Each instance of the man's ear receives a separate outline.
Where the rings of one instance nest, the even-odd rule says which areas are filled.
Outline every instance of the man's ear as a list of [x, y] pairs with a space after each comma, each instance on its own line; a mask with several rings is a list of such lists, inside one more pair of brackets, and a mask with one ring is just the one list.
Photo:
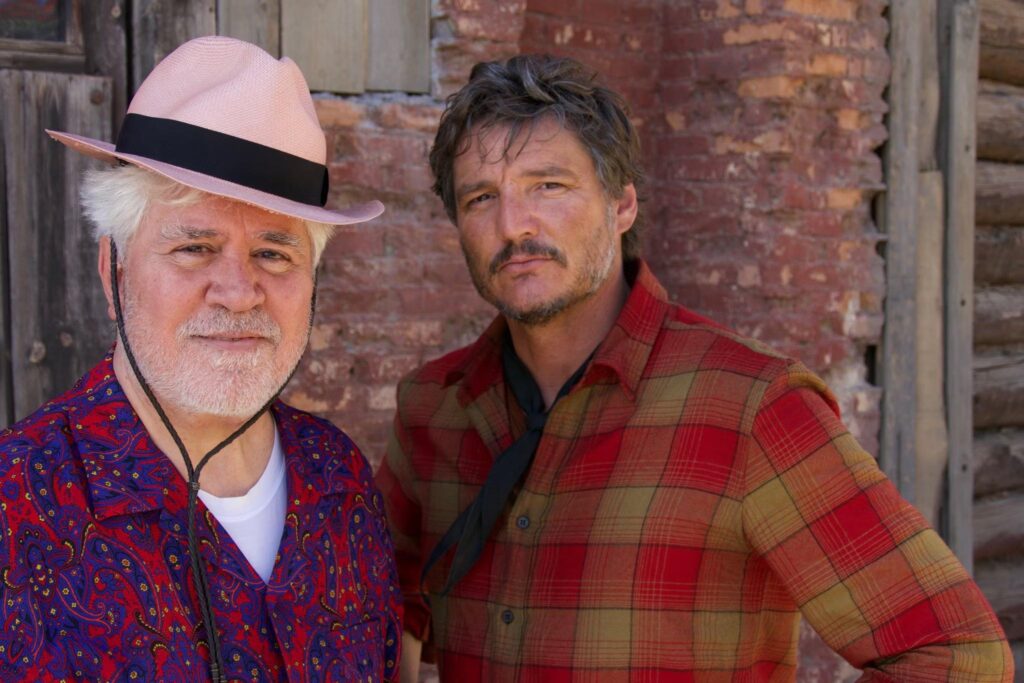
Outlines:
[[110, 270], [111, 260], [111, 237], [105, 236], [100, 239], [99, 245], [98, 262], [98, 270], [101, 280], [105, 296], [108, 303], [108, 317], [112, 320], [116, 320]]
[[638, 202], [636, 189], [633, 183], [628, 183], [622, 190], [620, 197], [614, 200], [616, 220], [616, 228], [617, 234], [621, 235], [630, 229], [636, 220], [638, 213]]

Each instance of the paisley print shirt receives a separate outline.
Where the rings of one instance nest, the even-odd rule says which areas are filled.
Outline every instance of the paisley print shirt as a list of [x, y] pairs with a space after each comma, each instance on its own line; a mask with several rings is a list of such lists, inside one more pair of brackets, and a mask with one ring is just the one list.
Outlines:
[[[72, 389], [0, 435], [0, 680], [208, 681], [208, 653], [187, 553], [187, 493], [185, 481], [153, 443], [115, 378], [109, 356]], [[396, 678], [400, 639], [400, 601], [391, 542], [369, 465], [346, 435], [325, 421], [277, 402], [271, 407], [285, 454], [289, 497], [285, 529], [271, 579], [264, 584], [214, 517], [199, 502], [197, 532], [208, 574], [227, 677], [234, 681], [378, 681]]]

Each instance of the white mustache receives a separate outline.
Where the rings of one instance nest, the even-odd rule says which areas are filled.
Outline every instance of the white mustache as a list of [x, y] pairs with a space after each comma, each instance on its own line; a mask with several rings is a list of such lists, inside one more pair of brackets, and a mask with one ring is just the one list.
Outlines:
[[265, 338], [277, 345], [281, 339], [281, 332], [279, 327], [264, 310], [253, 310], [242, 313], [230, 313], [222, 308], [200, 314], [190, 319], [178, 327], [177, 334], [180, 339], [196, 336], [255, 337]]

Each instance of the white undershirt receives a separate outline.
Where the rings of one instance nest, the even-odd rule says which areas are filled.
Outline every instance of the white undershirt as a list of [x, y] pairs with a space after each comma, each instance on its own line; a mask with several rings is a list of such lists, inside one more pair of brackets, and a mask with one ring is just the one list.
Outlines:
[[255, 571], [265, 583], [270, 578], [284, 528], [287, 503], [287, 492], [285, 472], [285, 460], [275, 424], [272, 453], [264, 471], [257, 482], [242, 496], [220, 498], [200, 489], [198, 496], [229, 534]]

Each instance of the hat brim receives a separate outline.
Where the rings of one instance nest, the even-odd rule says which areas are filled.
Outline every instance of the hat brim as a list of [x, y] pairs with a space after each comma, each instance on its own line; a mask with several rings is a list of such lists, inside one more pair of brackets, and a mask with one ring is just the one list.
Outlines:
[[149, 170], [181, 184], [212, 194], [243, 202], [273, 212], [301, 219], [334, 225], [344, 225], [364, 222], [380, 216], [384, 211], [384, 205], [377, 200], [335, 211], [298, 202], [174, 165], [131, 154], [117, 152], [112, 143], [58, 131], [45, 130], [51, 137], [74, 150], [91, 157], [110, 162], [120, 160]]

